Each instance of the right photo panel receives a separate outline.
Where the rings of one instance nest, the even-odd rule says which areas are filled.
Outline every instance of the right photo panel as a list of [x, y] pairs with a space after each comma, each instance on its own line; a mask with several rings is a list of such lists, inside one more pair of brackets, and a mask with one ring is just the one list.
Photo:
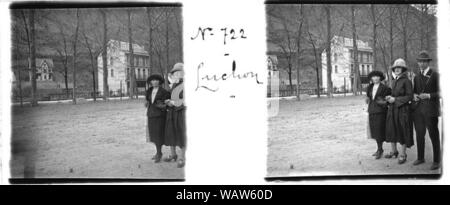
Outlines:
[[267, 178], [331, 176], [377, 176], [382, 175], [416, 177], [439, 177], [442, 171], [441, 154], [443, 133], [437, 47], [437, 4], [429, 4], [287, 4], [266, 2], [267, 40], [267, 61], [269, 78], [267, 97], [269, 120], [267, 171]]

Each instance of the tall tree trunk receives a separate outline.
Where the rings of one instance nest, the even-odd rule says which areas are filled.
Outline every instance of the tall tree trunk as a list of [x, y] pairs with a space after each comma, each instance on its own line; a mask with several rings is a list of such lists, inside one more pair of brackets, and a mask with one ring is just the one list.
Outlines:
[[331, 19], [330, 6], [327, 5], [323, 8], [325, 8], [327, 23], [327, 33], [326, 50], [326, 54], [327, 74], [327, 91], [328, 97], [332, 97], [333, 90], [332, 79], [332, 74], [331, 55], [331, 25]]
[[33, 106], [33, 107], [38, 105], [37, 98], [37, 92], [36, 71], [36, 46], [35, 25], [35, 10], [31, 8], [29, 16], [30, 32], [30, 58], [31, 78], [31, 88], [32, 86], [31, 93], [32, 98], [31, 101], [31, 106]]
[[297, 60], [297, 82], [296, 87], [297, 99], [300, 100], [300, 77], [301, 59], [301, 38], [303, 22], [303, 5], [300, 4], [300, 21], [298, 29], [297, 42], [297, 56], [296, 54]]
[[356, 15], [355, 7], [352, 4], [351, 9], [351, 14], [352, 28], [353, 48], [353, 56], [354, 66], [353, 93], [356, 97], [357, 93], [358, 95], [359, 81], [360, 83], [359, 67], [358, 59], [359, 55], [357, 44], [357, 35], [355, 19]]
[[73, 63], [72, 61], [73, 67], [73, 104], [76, 104], [76, 73], [77, 65], [76, 67], [77, 53], [77, 45], [78, 39], [79, 21], [79, 17], [80, 19], [79, 13], [79, 9], [77, 9], [76, 12], [76, 23], [75, 34], [73, 42]]
[[83, 27], [83, 36], [85, 41], [86, 47], [88, 50], [90, 58], [91, 66], [92, 81], [93, 91], [93, 97], [94, 103], [96, 100], [96, 92], [97, 94], [96, 85], [95, 67], [96, 66], [94, 53], [93, 52], [87, 36]]
[[318, 98], [320, 98], [320, 75], [319, 58], [317, 52], [316, 46], [312, 38], [311, 32], [309, 30], [309, 22], [308, 25], [308, 34], [310, 42], [313, 48], [314, 58], [316, 73], [316, 84], [317, 88], [316, 93]]
[[168, 71], [167, 69], [170, 69], [169, 51], [169, 21], [169, 13], [167, 7], [165, 13], [166, 20], [165, 25], [166, 23], [165, 34], [165, 39], [166, 55], [166, 76], [168, 76]]
[[128, 18], [128, 30], [129, 50], [130, 65], [129, 80], [130, 87], [129, 92], [129, 96], [131, 100], [135, 95], [135, 78], [134, 59], [133, 41], [132, 32], [131, 15], [131, 10], [129, 9], [127, 10]]
[[149, 31], [148, 36], [148, 42], [149, 46], [148, 48], [149, 60], [149, 75], [152, 74], [153, 56], [153, 46], [152, 35], [153, 31], [152, 24], [152, 17], [150, 7], [147, 7], [146, 12], [147, 10], [148, 26]]
[[[393, 6], [389, 6], [389, 13], [390, 11], [389, 20], [389, 63], [392, 64], [394, 60], [394, 54], [393, 50], [394, 44], [393, 34], [394, 18], [394, 10]], [[389, 86], [392, 80], [392, 73], [391, 69], [386, 68], [388, 71], [388, 82]]]
[[107, 20], [106, 11], [104, 10], [100, 10], [101, 16], [102, 16], [103, 30], [103, 37], [102, 54], [103, 74], [103, 100], [105, 101], [108, 99], [109, 95], [108, 77], [107, 58], [107, 45], [108, 41], [107, 32], [108, 32], [107, 27]]
[[[406, 11], [405, 11], [404, 16], [402, 11], [400, 19], [402, 24], [401, 27], [402, 25], [403, 47], [403, 54], [406, 64], [408, 64], [408, 27], [409, 9], [409, 5], [404, 5]], [[400, 6], [399, 10], [403, 9]]]
[[371, 4], [371, 11], [373, 23], [373, 37], [372, 35], [373, 41], [373, 59], [372, 57], [373, 63], [373, 70], [377, 70], [377, 34], [377, 28], [378, 24], [377, 19], [377, 15], [376, 11], [375, 6], [374, 4]]
[[421, 4], [423, 5], [420, 5], [420, 12], [421, 10], [420, 17], [420, 24], [422, 28], [419, 29], [420, 39], [420, 50], [423, 50], [424, 48], [424, 31], [423, 27], [427, 25], [424, 24], [424, 13], [426, 5], [425, 4]]
[[[177, 29], [178, 29], [176, 34], [178, 38], [178, 46], [180, 51], [183, 51], [183, 48], [182, 27], [180, 24], [178, 14], [177, 12], [172, 12], [174, 16], [176, 24]], [[183, 52], [180, 52], [180, 59], [183, 59]]]

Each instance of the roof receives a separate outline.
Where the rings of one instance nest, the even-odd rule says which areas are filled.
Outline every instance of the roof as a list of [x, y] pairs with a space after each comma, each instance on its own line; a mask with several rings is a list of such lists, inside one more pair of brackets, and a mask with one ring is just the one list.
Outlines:
[[47, 64], [49, 68], [53, 68], [54, 64], [53, 65], [53, 60], [50, 58], [36, 58], [36, 65], [37, 67], [41, 66], [44, 62], [47, 63]]
[[[120, 41], [111, 39], [108, 43], [110, 45], [112, 45], [120, 50], [126, 52], [124, 53], [129, 53], [129, 43], [127, 42]], [[132, 46], [133, 46], [133, 50], [134, 54], [148, 55], [148, 53], [145, 49], [144, 46], [141, 46], [135, 43], [133, 43]]]
[[[340, 36], [335, 36], [332, 38], [332, 42], [336, 45], [340, 45], [349, 48], [353, 48], [353, 39]], [[357, 44], [358, 50], [368, 51], [372, 51], [372, 49], [369, 45], [369, 43], [361, 40], [356, 40]]]

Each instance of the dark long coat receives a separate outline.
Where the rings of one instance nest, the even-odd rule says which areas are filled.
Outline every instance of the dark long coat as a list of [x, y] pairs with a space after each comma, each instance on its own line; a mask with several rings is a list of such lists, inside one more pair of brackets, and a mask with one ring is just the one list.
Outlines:
[[166, 115], [166, 106], [164, 102], [166, 100], [171, 96], [168, 91], [161, 87], [159, 87], [154, 100], [152, 104], [152, 94], [153, 88], [148, 89], [146, 93], [146, 99], [148, 103], [147, 112], [147, 116], [148, 136], [147, 141], [155, 143], [157, 145], [162, 145], [164, 142], [165, 133]]
[[164, 145], [169, 146], [178, 146], [182, 148], [186, 147], [186, 131], [185, 112], [186, 108], [184, 104], [184, 86], [183, 81], [174, 85], [171, 90], [171, 100], [175, 101], [175, 106], [167, 108], [166, 129], [165, 137], [165, 141]]
[[372, 97], [372, 93], [374, 84], [370, 84], [367, 89], [367, 96], [369, 100], [368, 106], [369, 120], [370, 132], [372, 138], [378, 141], [386, 141], [386, 119], [388, 107], [385, 98], [386, 96], [391, 95], [391, 89], [387, 86], [381, 83], [380, 84], [375, 95], [374, 100]]
[[397, 79], [392, 81], [392, 91], [391, 96], [395, 98], [395, 102], [391, 104], [388, 104], [388, 109], [386, 121], [386, 142], [397, 142], [402, 145], [406, 145], [408, 148], [414, 145], [413, 134], [413, 128], [412, 119], [410, 111], [410, 104], [413, 98], [413, 91], [412, 82], [408, 78], [405, 71]]

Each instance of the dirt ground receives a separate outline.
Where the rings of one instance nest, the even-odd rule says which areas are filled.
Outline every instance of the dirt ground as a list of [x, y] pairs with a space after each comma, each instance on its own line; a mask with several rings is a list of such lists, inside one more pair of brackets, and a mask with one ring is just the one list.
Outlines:
[[[21, 108], [16, 106], [12, 108], [12, 144], [11, 177], [16, 178], [28, 177], [43, 178], [130, 178], [153, 179], [184, 179], [184, 170], [177, 168], [175, 163], [163, 162], [156, 164], [150, 159], [156, 152], [154, 145], [146, 142], [146, 114], [143, 100], [128, 100], [120, 101], [116, 100], [105, 102], [80, 102], [76, 105], [68, 104], [54, 104], [40, 105], [36, 108], [26, 107]], [[168, 156], [170, 147], [163, 147], [163, 155]]]
[[[425, 158], [426, 163], [418, 166], [413, 166], [412, 162], [416, 159], [416, 145], [407, 150], [407, 162], [400, 166], [395, 159], [384, 159], [376, 160], [371, 156], [376, 150], [376, 141], [367, 138], [366, 132], [367, 122], [367, 107], [362, 96], [350, 97], [336, 97], [332, 99], [324, 98], [313, 98], [301, 101], [291, 100], [281, 100], [279, 114], [269, 119], [269, 129], [267, 177], [292, 176], [313, 176], [336, 175], [370, 175], [387, 174], [391, 175], [418, 174], [439, 174], [440, 170], [429, 171], [432, 160], [432, 153], [431, 142], [427, 134]], [[390, 144], [385, 143], [383, 147], [387, 154], [390, 150]]]

